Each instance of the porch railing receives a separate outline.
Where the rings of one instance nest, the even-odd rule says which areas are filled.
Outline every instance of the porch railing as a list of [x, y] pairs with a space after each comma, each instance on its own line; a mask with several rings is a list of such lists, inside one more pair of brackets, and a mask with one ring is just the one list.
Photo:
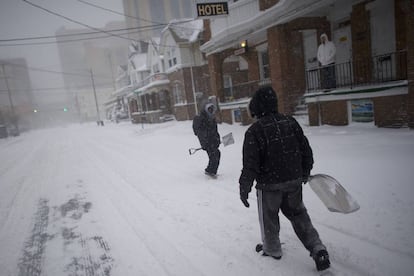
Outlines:
[[307, 92], [309, 93], [324, 90], [329, 90], [337, 88], [349, 87], [378, 84], [392, 81], [405, 80], [407, 79], [407, 51], [400, 51], [366, 58], [356, 58], [352, 61], [337, 64], [329, 66], [314, 68], [306, 70], [306, 78]]
[[168, 80], [168, 78], [167, 74], [163, 73], [156, 73], [154, 74], [149, 76], [137, 84], [136, 88], [140, 88], [150, 84], [151, 83], [158, 81], [164, 80]]
[[239, 99], [252, 97], [255, 92], [261, 86], [269, 85], [271, 84], [270, 79], [265, 79], [263, 80], [251, 81], [238, 84], [231, 87], [223, 88], [223, 92], [224, 102], [227, 102]]

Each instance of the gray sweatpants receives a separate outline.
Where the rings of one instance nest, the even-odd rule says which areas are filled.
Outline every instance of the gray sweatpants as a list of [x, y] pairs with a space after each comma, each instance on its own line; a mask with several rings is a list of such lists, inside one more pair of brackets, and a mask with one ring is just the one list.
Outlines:
[[311, 220], [303, 203], [302, 196], [302, 186], [300, 185], [289, 191], [267, 191], [257, 190], [258, 206], [259, 217], [264, 253], [271, 256], [278, 257], [282, 256], [281, 244], [279, 238], [280, 225], [279, 222], [279, 208], [290, 221], [296, 234], [306, 248], [312, 256], [318, 252], [318, 251], [326, 248], [322, 243], [316, 230], [313, 226]]

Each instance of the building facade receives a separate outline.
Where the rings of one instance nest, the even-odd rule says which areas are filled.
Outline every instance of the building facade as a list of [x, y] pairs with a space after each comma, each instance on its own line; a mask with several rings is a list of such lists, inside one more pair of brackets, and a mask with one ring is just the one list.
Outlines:
[[[310, 125], [330, 124], [335, 125], [346, 125], [353, 121], [374, 121], [377, 126], [385, 127], [413, 126], [413, 95], [412, 48], [413, 34], [410, 30], [413, 19], [413, 2], [401, 0], [378, 0], [372, 1], [320, 0], [285, 1], [281, 0], [239, 0], [229, 2], [229, 13], [227, 17], [210, 18], [207, 24], [209, 28], [205, 33], [210, 34], [201, 48], [208, 60], [212, 94], [218, 97], [223, 121], [233, 123], [238, 119], [247, 120], [246, 111], [248, 100], [259, 86], [272, 84], [279, 97], [278, 109], [283, 113], [294, 114], [297, 106], [302, 102], [307, 103]], [[335, 70], [334, 85], [328, 89], [324, 86], [324, 70], [318, 62], [316, 54], [322, 33], [326, 33], [336, 46]], [[227, 78], [226, 59], [234, 60], [235, 55], [247, 65], [245, 80], [238, 83]], [[240, 42], [248, 42], [243, 48]], [[232, 94], [228, 98], [229, 86]]]
[[0, 60], [0, 125], [5, 125], [10, 130], [17, 131], [17, 133], [22, 130], [33, 128], [36, 124], [33, 111], [36, 107], [36, 102], [35, 102], [28, 70], [26, 60], [22, 58], [15, 58]]
[[173, 119], [182, 120], [191, 120], [199, 110], [204, 102], [208, 101], [209, 91], [209, 78], [207, 61], [199, 48], [203, 27], [203, 20], [182, 19], [171, 21], [163, 30], [160, 38], [153, 38], [149, 41], [147, 53], [136, 53], [132, 55], [129, 62], [133, 68], [130, 72], [133, 93], [128, 98], [132, 121], [136, 123], [155, 123]]
[[183, 0], [123, 0], [124, 14], [126, 14], [126, 23], [128, 28], [136, 28], [136, 32], [131, 33], [129, 37], [139, 41], [148, 41], [153, 37], [160, 37], [162, 31], [168, 24], [171, 20], [183, 18], [190, 18], [194, 17], [195, 9], [193, 6], [193, 1]]
[[[121, 34], [125, 27], [125, 22], [110, 22], [102, 29], [107, 32], [111, 32], [122, 37], [107, 35], [102, 39], [102, 33], [91, 34], [89, 30], [60, 28], [56, 33], [58, 44], [58, 48], [63, 74], [64, 84], [67, 90], [67, 105], [71, 114], [82, 122], [87, 121], [103, 120], [106, 116], [106, 112], [105, 103], [117, 89], [116, 85], [117, 71], [119, 67], [125, 63], [128, 57], [128, 48], [130, 41], [128, 37]], [[89, 33], [86, 37], [83, 33]]]

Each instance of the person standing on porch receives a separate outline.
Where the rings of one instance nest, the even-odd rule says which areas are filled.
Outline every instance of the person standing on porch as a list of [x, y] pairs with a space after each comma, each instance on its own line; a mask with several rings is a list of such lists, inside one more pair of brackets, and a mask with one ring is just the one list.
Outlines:
[[326, 33], [324, 33], [320, 36], [321, 42], [318, 48], [317, 57], [320, 64], [322, 66], [321, 71], [321, 80], [323, 89], [331, 89], [336, 87], [335, 61], [336, 49], [334, 42], [330, 41]]

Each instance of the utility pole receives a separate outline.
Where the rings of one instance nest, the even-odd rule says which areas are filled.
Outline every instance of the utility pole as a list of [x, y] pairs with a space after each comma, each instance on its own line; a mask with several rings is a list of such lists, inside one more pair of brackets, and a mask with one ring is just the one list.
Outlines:
[[195, 115], [199, 114], [198, 113], [197, 98], [195, 88], [194, 78], [193, 73], [193, 62], [195, 66], [195, 64], [194, 59], [195, 61], [194, 54], [194, 46], [193, 48], [191, 44], [189, 48], [190, 50], [191, 62], [190, 66], [190, 70], [192, 86], [193, 97], [194, 99]]
[[17, 123], [18, 118], [16, 116], [12, 99], [12, 97], [9, 85], [4, 63], [1, 64], [4, 77], [5, 81], [9, 99], [12, 117], [12, 121], [15, 127], [16, 132], [15, 135], [19, 135], [20, 134], [19, 132], [18, 121]]
[[99, 126], [101, 120], [100, 117], [99, 107], [98, 104], [96, 92], [94, 80], [92, 69], [90, 69], [91, 78], [92, 82], [94, 97], [96, 106], [97, 114], [97, 122]]

